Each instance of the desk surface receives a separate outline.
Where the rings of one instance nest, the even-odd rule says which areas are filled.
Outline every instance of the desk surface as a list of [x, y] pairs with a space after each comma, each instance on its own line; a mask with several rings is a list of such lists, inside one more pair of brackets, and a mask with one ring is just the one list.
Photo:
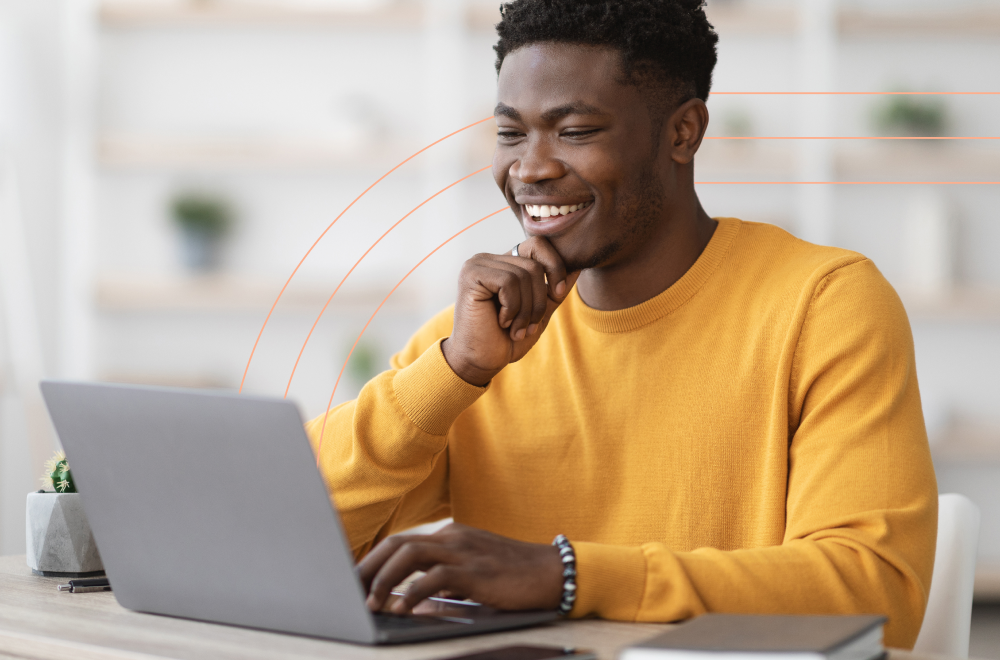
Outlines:
[[[0, 659], [141, 660], [172, 658], [189, 660], [270, 659], [304, 660], [308, 659], [385, 660], [440, 658], [511, 644], [546, 644], [594, 649], [602, 660], [612, 660], [619, 649], [664, 630], [669, 625], [625, 623], [595, 620], [563, 621], [530, 629], [401, 646], [368, 647], [132, 612], [119, 606], [110, 592], [75, 594], [57, 591], [56, 584], [65, 580], [33, 576], [23, 556], [0, 557]], [[893, 650], [889, 660], [921, 660], [921, 656]]]

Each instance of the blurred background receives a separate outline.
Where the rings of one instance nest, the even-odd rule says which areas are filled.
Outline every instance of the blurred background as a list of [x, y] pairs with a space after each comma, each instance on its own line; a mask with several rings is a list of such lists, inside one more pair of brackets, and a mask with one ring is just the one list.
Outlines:
[[[55, 442], [35, 384], [43, 376], [199, 387], [238, 388], [260, 328], [282, 286], [313, 242], [358, 194], [400, 161], [434, 140], [493, 113], [495, 79], [493, 46], [498, 0], [0, 0], [0, 553], [24, 552], [24, 498]], [[1000, 185], [751, 185], [702, 183], [698, 190], [709, 213], [777, 224], [806, 239], [860, 251], [873, 259], [902, 295], [913, 325], [923, 400], [941, 491], [968, 494], [983, 511], [976, 597], [985, 602], [1000, 596]], [[376, 239], [426, 197], [490, 163], [495, 129], [491, 120], [464, 132], [406, 163], [346, 213], [314, 248], [273, 312], [246, 376], [244, 391], [279, 396], [287, 389], [308, 417], [323, 413], [348, 352], [368, 318], [396, 282], [433, 248], [462, 228], [505, 204], [486, 170], [442, 194], [399, 224], [354, 271], [325, 311], [289, 380], [309, 331], [337, 284]], [[1000, 3], [990, 0], [708, 0], [708, 12], [721, 37], [714, 91], [1000, 92]], [[697, 160], [698, 181], [1000, 181], [1000, 143], [995, 140], [718, 140], [707, 140]], [[709, 137], [798, 136], [1000, 136], [1000, 95], [874, 96], [715, 95]], [[477, 251], [507, 251], [522, 236], [513, 217], [505, 212], [478, 225], [437, 252], [396, 291], [360, 340], [334, 401], [351, 399], [426, 318], [451, 302], [460, 263]]]

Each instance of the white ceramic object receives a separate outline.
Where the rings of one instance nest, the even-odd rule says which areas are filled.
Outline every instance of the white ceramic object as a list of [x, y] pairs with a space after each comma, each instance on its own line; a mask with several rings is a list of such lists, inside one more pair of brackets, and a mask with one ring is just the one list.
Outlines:
[[54, 577], [79, 577], [103, 573], [103, 565], [78, 493], [33, 492], [27, 495], [26, 516], [27, 563], [34, 573]]

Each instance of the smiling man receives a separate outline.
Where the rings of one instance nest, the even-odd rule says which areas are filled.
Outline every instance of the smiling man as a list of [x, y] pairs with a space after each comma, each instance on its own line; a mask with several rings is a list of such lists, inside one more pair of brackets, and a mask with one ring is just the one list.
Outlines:
[[[319, 460], [351, 540], [372, 609], [384, 607], [391, 589], [415, 570], [427, 571], [392, 608], [402, 612], [441, 590], [506, 609], [559, 608], [570, 615], [671, 622], [708, 611], [774, 613], [885, 613], [889, 646], [912, 647], [923, 617], [934, 557], [937, 494], [921, 412], [910, 329], [900, 301], [871, 261], [856, 253], [808, 244], [772, 226], [707, 216], [694, 191], [694, 159], [708, 124], [707, 100], [717, 39], [697, 0], [519, 0], [505, 5], [498, 29], [498, 136], [493, 175], [527, 237], [511, 251], [474, 256], [462, 269], [456, 306], [432, 319], [355, 400], [330, 412]], [[452, 515], [457, 523], [432, 536], [388, 537], [393, 532]], [[309, 425], [317, 446], [322, 417]]]

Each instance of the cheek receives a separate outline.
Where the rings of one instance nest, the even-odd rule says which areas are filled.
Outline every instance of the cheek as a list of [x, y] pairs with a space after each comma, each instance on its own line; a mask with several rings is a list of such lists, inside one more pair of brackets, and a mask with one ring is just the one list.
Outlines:
[[498, 148], [494, 153], [492, 167], [492, 172], [494, 180], [499, 188], [506, 193], [505, 187], [508, 181], [510, 168], [514, 159], [502, 153]]

